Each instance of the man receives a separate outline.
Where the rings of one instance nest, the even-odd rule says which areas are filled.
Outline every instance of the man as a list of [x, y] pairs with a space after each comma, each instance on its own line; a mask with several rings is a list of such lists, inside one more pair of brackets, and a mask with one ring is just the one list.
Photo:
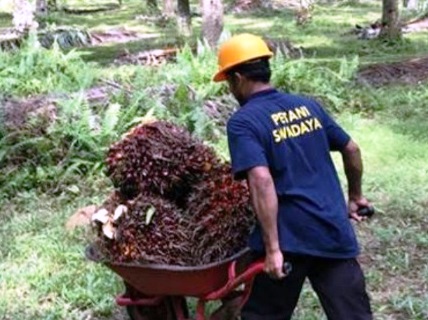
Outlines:
[[[363, 320], [372, 319], [370, 304], [366, 291], [364, 277], [356, 258], [359, 252], [357, 241], [349, 218], [360, 221], [365, 219], [357, 214], [358, 208], [368, 206], [368, 202], [363, 196], [361, 188], [362, 164], [359, 147], [339, 125], [335, 123], [316, 101], [300, 96], [280, 93], [269, 84], [271, 74], [269, 60], [272, 54], [263, 39], [249, 34], [241, 34], [231, 38], [219, 48], [219, 70], [213, 81], [227, 81], [230, 90], [242, 106], [228, 121], [227, 132], [233, 172], [236, 179], [247, 179], [253, 206], [259, 222], [250, 237], [249, 244], [255, 253], [265, 256], [265, 273], [256, 277], [250, 297], [242, 311], [242, 320], [257, 320], [290, 319], [297, 303], [305, 279], [308, 278], [319, 299], [329, 320]], [[349, 203], [347, 207], [330, 151], [339, 151], [342, 155], [348, 186]], [[292, 271], [286, 276], [283, 271], [284, 260], [292, 265]]]

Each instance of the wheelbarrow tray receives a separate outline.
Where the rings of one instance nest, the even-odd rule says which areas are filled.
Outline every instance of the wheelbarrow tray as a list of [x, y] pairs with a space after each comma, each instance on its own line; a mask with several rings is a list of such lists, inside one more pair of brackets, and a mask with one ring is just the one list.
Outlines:
[[186, 296], [201, 297], [213, 292], [224, 286], [228, 281], [228, 273], [230, 264], [235, 261], [237, 266], [245, 264], [250, 250], [247, 248], [222, 261], [204, 265], [196, 266], [183, 266], [155, 264], [118, 263], [100, 260], [94, 247], [91, 246], [86, 249], [86, 257], [90, 260], [97, 262], [101, 262], [122, 278], [126, 282], [141, 293], [150, 296]]

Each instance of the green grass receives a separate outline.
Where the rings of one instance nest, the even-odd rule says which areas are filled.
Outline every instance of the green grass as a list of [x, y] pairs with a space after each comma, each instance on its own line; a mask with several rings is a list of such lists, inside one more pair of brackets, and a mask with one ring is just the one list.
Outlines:
[[31, 193], [21, 194], [11, 202], [3, 203], [0, 218], [2, 225], [0, 231], [2, 242], [0, 265], [0, 286], [2, 293], [0, 300], [0, 314], [6, 317], [1, 319], [71, 319], [81, 319], [89, 311], [100, 316], [111, 313], [113, 301], [113, 296], [121, 290], [121, 284], [107, 269], [86, 260], [83, 253], [88, 240], [84, 231], [69, 232], [65, 230], [64, 225], [68, 217], [81, 205], [100, 199], [100, 192], [89, 198], [81, 197], [73, 200], [69, 193], [56, 197]]
[[[130, 126], [135, 117], [140, 117], [153, 107], [157, 116], [184, 124], [215, 147], [221, 155], [228, 157], [224, 128], [217, 128], [200, 110], [204, 100], [215, 98], [225, 93], [225, 87], [212, 82], [211, 77], [216, 68], [215, 55], [200, 47], [199, 56], [195, 58], [187, 48], [178, 57], [176, 62], [157, 67], [116, 66], [109, 63], [125, 49], [135, 52], [184, 42], [174, 34], [174, 24], [163, 27], [136, 21], [133, 17], [146, 12], [139, 2], [127, 1], [120, 10], [81, 15], [54, 14], [47, 19], [53, 23], [75, 25], [93, 30], [124, 27], [155, 37], [124, 44], [111, 44], [78, 50], [84, 60], [96, 62], [88, 64], [73, 54], [64, 56], [54, 51], [45, 52], [36, 50], [1, 56], [9, 75], [0, 79], [0, 86], [5, 93], [15, 96], [60, 91], [68, 92], [94, 85], [100, 79], [111, 79], [123, 84], [132, 94], [115, 96], [111, 102], [119, 104], [121, 110], [104, 106], [90, 107], [78, 99], [61, 102], [59, 125], [48, 126], [48, 135], [25, 140], [26, 150], [36, 150], [27, 163], [1, 168], [0, 225], [0, 320], [51, 320], [72, 319], [114, 320], [123, 319], [123, 312], [115, 306], [113, 298], [123, 290], [120, 279], [106, 268], [84, 259], [84, 251], [91, 234], [84, 228], [69, 232], [63, 227], [69, 216], [81, 207], [102, 202], [111, 189], [110, 183], [102, 176], [100, 155], [112, 138], [116, 138]], [[364, 189], [367, 196], [375, 205], [379, 213], [369, 222], [356, 226], [362, 249], [361, 260], [367, 275], [367, 284], [373, 303], [376, 320], [419, 320], [428, 319], [428, 244], [426, 208], [428, 204], [428, 137], [427, 112], [428, 90], [425, 85], [398, 86], [375, 89], [358, 86], [352, 79], [357, 67], [374, 62], [394, 61], [426, 54], [428, 47], [425, 33], [406, 35], [403, 43], [393, 45], [375, 41], [361, 41], [343, 34], [357, 23], [366, 24], [380, 17], [379, 3], [370, 1], [358, 4], [320, 5], [315, 7], [313, 21], [301, 28], [295, 25], [292, 12], [286, 9], [274, 12], [262, 11], [251, 14], [226, 15], [226, 29], [233, 32], [249, 31], [272, 37], [286, 37], [294, 44], [304, 47], [307, 58], [297, 62], [280, 57], [274, 60], [274, 81], [281, 89], [313, 95], [322, 100], [361, 146], [365, 163]], [[307, 284], [294, 318], [300, 320], [324, 319], [315, 295]], [[168, 103], [162, 103], [162, 95], [151, 94], [146, 90], [173, 84], [180, 88]], [[88, 118], [97, 112], [105, 126], [115, 128], [112, 132], [95, 133], [88, 128]], [[0, 135], [0, 154], [2, 158], [19, 147], [4, 145], [4, 137]], [[10, 24], [10, 15], [0, 14], [0, 27]], [[59, 73], [49, 69], [56, 64], [70, 74]], [[189, 99], [187, 84], [195, 90], [195, 99]], [[339, 157], [334, 156], [343, 182], [344, 178]], [[195, 18], [194, 23], [196, 35], [200, 27], [200, 18]], [[77, 2], [68, 5], [82, 6]], [[40, 161], [39, 166], [30, 163]], [[23, 75], [20, 80], [17, 70]]]

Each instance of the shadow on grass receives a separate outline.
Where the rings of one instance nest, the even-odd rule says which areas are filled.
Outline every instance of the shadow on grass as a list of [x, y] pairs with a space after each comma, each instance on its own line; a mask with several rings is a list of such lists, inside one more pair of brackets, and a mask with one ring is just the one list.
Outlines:
[[333, 37], [318, 37], [308, 45], [303, 45], [307, 56], [319, 58], [340, 58], [346, 56], [358, 56], [361, 65], [384, 62], [395, 62], [415, 57], [419, 57], [428, 51], [428, 43], [423, 43], [416, 39], [406, 38], [399, 42], [394, 44], [388, 43], [378, 39], [370, 40], [363, 40], [357, 39], [355, 35], [342, 35]]
[[139, 24], [143, 25], [143, 22], [138, 22], [135, 18], [136, 16], [145, 14], [144, 8], [135, 4], [131, 4], [127, 5], [123, 5], [119, 8], [101, 12], [76, 14], [68, 13], [62, 11], [51, 14], [48, 18], [48, 21], [63, 25], [78, 25], [76, 26], [92, 29], [101, 26], [126, 26], [132, 24], [137, 25]]
[[425, 143], [428, 143], [428, 126], [426, 122], [416, 117], [413, 117], [409, 119], [405, 119], [398, 121], [396, 121], [389, 126], [395, 132], [411, 137], [413, 141], [417, 141]]
[[178, 47], [184, 45], [183, 41], [175, 37], [158, 36], [160, 37], [148, 39], [143, 39], [135, 41], [131, 41], [126, 43], [115, 43], [79, 49], [78, 51], [82, 53], [82, 59], [88, 62], [96, 62], [102, 65], [107, 65], [111, 63], [122, 54], [128, 53], [131, 54], [148, 50]]
[[252, 18], [250, 19], [257, 18], [267, 19], [278, 18], [285, 18], [289, 19], [293, 17], [295, 11], [289, 8], [283, 8], [281, 9], [260, 9], [246, 12], [236, 13], [232, 14], [233, 17], [237, 19], [246, 18]]
[[426, 120], [428, 117], [428, 110], [426, 107], [426, 102], [428, 99], [428, 80], [426, 80], [417, 84], [409, 85], [398, 85], [385, 87], [384, 95], [386, 95], [390, 92], [388, 101], [391, 101], [391, 105], [388, 111], [388, 116], [390, 119], [389, 126], [393, 131], [410, 137], [412, 141], [419, 141], [424, 143], [428, 143], [428, 123]]

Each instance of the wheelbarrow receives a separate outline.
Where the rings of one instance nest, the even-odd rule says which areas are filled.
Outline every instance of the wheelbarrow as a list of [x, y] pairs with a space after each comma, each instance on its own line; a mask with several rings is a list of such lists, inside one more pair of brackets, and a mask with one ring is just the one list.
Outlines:
[[[190, 320], [186, 301], [186, 297], [192, 297], [197, 299], [196, 314], [196, 320], [235, 320], [239, 315], [241, 308], [248, 298], [250, 293], [254, 277], [263, 271], [264, 260], [251, 261], [250, 249], [245, 249], [225, 260], [219, 262], [193, 267], [152, 264], [118, 263], [103, 261], [98, 255], [94, 247], [89, 246], [86, 251], [86, 256], [90, 261], [101, 262], [118, 275], [124, 280], [126, 292], [116, 298], [116, 304], [126, 307], [131, 320]], [[205, 315], [205, 303], [221, 299], [222, 305], [209, 316]], [[291, 265], [286, 264], [284, 268], [286, 273], [290, 271]]]

